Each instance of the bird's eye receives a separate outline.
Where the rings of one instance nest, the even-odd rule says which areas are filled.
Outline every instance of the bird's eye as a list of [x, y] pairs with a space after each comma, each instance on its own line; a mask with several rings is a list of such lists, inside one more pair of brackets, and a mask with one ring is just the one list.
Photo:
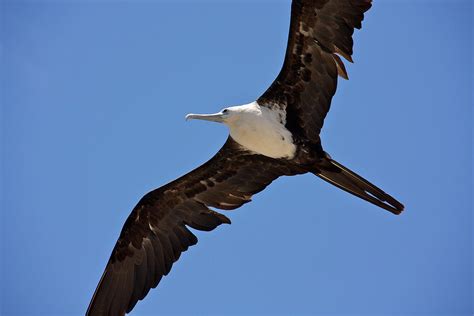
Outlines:
[[228, 109], [225, 109], [221, 112], [225, 114], [229, 112]]

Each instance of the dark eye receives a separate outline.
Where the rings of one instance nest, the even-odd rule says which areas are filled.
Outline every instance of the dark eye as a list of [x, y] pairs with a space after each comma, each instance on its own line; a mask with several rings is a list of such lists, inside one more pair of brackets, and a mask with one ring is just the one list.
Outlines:
[[224, 114], [229, 112], [228, 109], [224, 109], [222, 112], [223, 114], [224, 112]]

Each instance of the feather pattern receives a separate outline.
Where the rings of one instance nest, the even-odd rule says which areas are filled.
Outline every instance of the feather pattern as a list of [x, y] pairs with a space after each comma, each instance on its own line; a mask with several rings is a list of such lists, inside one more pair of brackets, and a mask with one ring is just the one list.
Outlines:
[[278, 177], [284, 175], [293, 175], [306, 172], [284, 160], [277, 160], [250, 152], [244, 149], [229, 137], [226, 143], [214, 157], [197, 169], [174, 181], [145, 195], [135, 207], [126, 221], [87, 311], [87, 315], [122, 315], [132, 310], [138, 300], [143, 299], [151, 288], [155, 288], [163, 276], [169, 273], [173, 264], [188, 247], [197, 243], [197, 238], [187, 227], [191, 227], [198, 230], [209, 231], [224, 223], [230, 224], [230, 220], [225, 216], [209, 208], [229, 210], [237, 208], [251, 200], [252, 195], [262, 190]]
[[338, 54], [352, 63], [353, 44], [352, 35], [355, 28], [361, 28], [364, 12], [371, 8], [371, 0], [293, 0], [289, 36], [286, 54], [282, 69], [274, 82], [257, 101], [262, 106], [282, 108], [286, 111], [286, 128], [295, 136], [301, 139], [306, 139], [314, 143], [320, 143], [319, 135], [326, 115], [329, 110], [332, 98], [336, 91], [338, 75], [347, 79], [348, 77], [345, 67]]

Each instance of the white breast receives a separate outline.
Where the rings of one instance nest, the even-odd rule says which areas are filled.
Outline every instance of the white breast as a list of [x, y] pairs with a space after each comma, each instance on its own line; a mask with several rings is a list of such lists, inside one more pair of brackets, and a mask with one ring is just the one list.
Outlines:
[[286, 113], [273, 111], [265, 107], [260, 107], [256, 101], [246, 105], [228, 108], [236, 113], [225, 123], [229, 126], [231, 137], [242, 146], [250, 150], [263, 155], [274, 158], [286, 158], [290, 159], [294, 157], [296, 147], [293, 143], [292, 135], [284, 126], [286, 117]]

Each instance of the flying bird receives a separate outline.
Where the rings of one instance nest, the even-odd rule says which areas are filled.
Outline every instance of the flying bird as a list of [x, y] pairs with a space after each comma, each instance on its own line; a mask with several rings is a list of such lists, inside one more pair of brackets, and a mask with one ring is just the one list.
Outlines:
[[224, 223], [231, 224], [228, 218], [212, 209], [233, 210], [250, 201], [252, 196], [263, 189], [280, 176], [290, 176], [309, 172], [346, 191], [394, 214], [400, 214], [404, 208], [402, 204], [379, 188], [334, 160], [323, 149], [320, 137], [320, 131], [336, 90], [338, 76], [347, 79], [347, 73], [341, 57], [352, 63], [353, 44], [352, 35], [355, 27], [360, 29], [364, 14], [371, 6], [371, 0], [293, 0], [292, 5], [288, 44], [282, 69], [273, 83], [256, 101], [244, 105], [228, 107], [215, 114], [188, 114], [185, 118], [211, 121], [226, 124], [230, 131], [228, 139], [216, 155], [203, 165], [176, 180], [146, 194], [134, 208], [125, 223], [88, 308], [87, 315], [124, 315], [132, 310], [137, 302], [145, 297], [151, 288], [155, 288], [163, 277], [169, 273], [172, 265], [188, 247], [197, 243], [197, 238], [187, 227], [208, 232]]

